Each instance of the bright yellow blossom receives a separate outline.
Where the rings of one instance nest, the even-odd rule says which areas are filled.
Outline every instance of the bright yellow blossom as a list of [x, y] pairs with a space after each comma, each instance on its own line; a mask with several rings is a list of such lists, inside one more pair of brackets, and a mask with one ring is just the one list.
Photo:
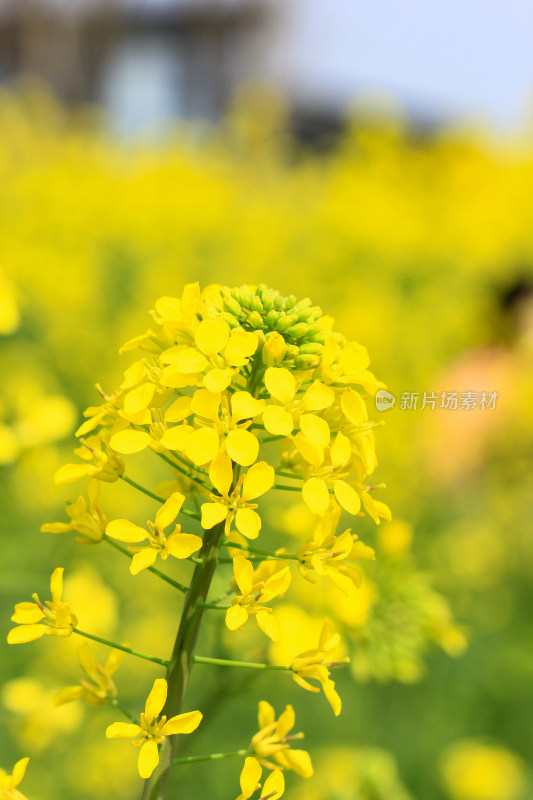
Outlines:
[[318, 520], [313, 534], [313, 538], [297, 550], [298, 566], [301, 575], [310, 582], [315, 583], [317, 575], [328, 577], [335, 586], [349, 596], [355, 586], [359, 586], [361, 582], [360, 573], [352, 566], [344, 561], [355, 559], [375, 559], [374, 550], [358, 540], [357, 536], [348, 529], [338, 536], [334, 533], [336, 526], [338, 514], [327, 516]]
[[[245, 758], [245, 763], [240, 776], [241, 793], [236, 800], [248, 800], [262, 786], [259, 782], [263, 771], [261, 765], [254, 756]], [[259, 800], [276, 800], [283, 795], [285, 788], [285, 783], [283, 774], [280, 769], [275, 769], [267, 778], [262, 788]]]
[[265, 767], [272, 770], [279, 768], [293, 770], [306, 779], [313, 775], [312, 763], [309, 754], [303, 750], [296, 750], [291, 748], [291, 742], [303, 738], [303, 733], [288, 735], [294, 726], [295, 718], [293, 707], [289, 705], [276, 721], [274, 708], [267, 701], [260, 701], [258, 709], [258, 720], [259, 730], [252, 739], [250, 745], [258, 762]]
[[133, 746], [140, 747], [138, 759], [138, 769], [140, 777], [146, 779], [150, 777], [159, 762], [158, 745], [164, 741], [166, 736], [178, 734], [191, 734], [199, 725], [203, 716], [200, 711], [182, 713], [167, 720], [166, 716], [159, 717], [165, 704], [167, 695], [167, 683], [165, 679], [156, 679], [146, 701], [144, 713], [140, 714], [140, 724], [117, 722], [111, 724], [106, 731], [107, 738], [131, 738]]
[[43, 604], [36, 593], [32, 595], [34, 602], [22, 602], [15, 605], [15, 612], [10, 619], [19, 625], [8, 633], [7, 641], [11, 644], [24, 643], [38, 639], [45, 635], [54, 635], [64, 637], [70, 636], [77, 623], [77, 618], [68, 604], [62, 601], [63, 579], [63, 568], [56, 568], [51, 577], [51, 588], [52, 600]]
[[15, 764], [12, 775], [8, 775], [4, 770], [0, 770], [0, 800], [26, 800], [26, 797], [20, 793], [16, 787], [19, 785], [24, 777], [29, 759], [30, 758], [26, 757], [21, 759]]
[[226, 625], [231, 631], [240, 628], [246, 623], [250, 616], [255, 616], [259, 628], [275, 642], [279, 637], [279, 627], [276, 620], [270, 615], [271, 609], [262, 604], [286, 592], [290, 584], [291, 577], [289, 567], [285, 567], [277, 571], [265, 580], [258, 580], [251, 562], [242, 556], [236, 555], [233, 560], [235, 581], [241, 593], [234, 598], [232, 606], [226, 611]]
[[76, 531], [83, 536], [74, 538], [78, 541], [84, 543], [95, 543], [100, 542], [106, 530], [107, 520], [98, 502], [99, 498], [99, 482], [92, 478], [87, 489], [88, 503], [83, 496], [79, 496], [77, 500], [66, 507], [67, 514], [71, 519], [70, 523], [46, 523], [41, 526], [41, 532], [59, 533]]
[[57, 470], [54, 476], [55, 483], [59, 485], [72, 482], [87, 477], [94, 477], [105, 482], [114, 482], [123, 474], [125, 467], [124, 462], [120, 459], [109, 445], [105, 446], [105, 442], [103, 436], [92, 436], [82, 441], [83, 445], [74, 452], [82, 458], [82, 462], [64, 465]]
[[138, 543], [148, 539], [149, 543], [142, 547], [128, 547], [130, 551], [135, 552], [130, 567], [131, 574], [135, 575], [154, 564], [158, 555], [165, 561], [170, 554], [179, 559], [185, 559], [201, 548], [203, 540], [198, 536], [191, 534], [181, 533], [181, 525], [177, 524], [172, 533], [167, 537], [163, 532], [175, 520], [185, 500], [185, 496], [178, 492], [174, 492], [157, 512], [154, 523], [148, 522], [148, 530], [144, 529], [125, 519], [112, 520], [107, 526], [106, 533], [112, 538], [123, 542]]
[[104, 666], [98, 664], [89, 645], [85, 643], [79, 648], [78, 655], [81, 667], [90, 680], [82, 679], [79, 685], [66, 687], [58, 692], [54, 698], [54, 705], [58, 706], [79, 699], [83, 697], [88, 705], [95, 706], [105, 705], [117, 696], [117, 689], [111, 677], [121, 664], [125, 654], [117, 650], [112, 650], [109, 654]]
[[232, 490], [233, 472], [230, 457], [222, 452], [210, 465], [209, 476], [212, 483], [219, 493], [210, 495], [211, 502], [201, 505], [201, 523], [203, 528], [208, 529], [225, 520], [226, 535], [230, 534], [231, 526], [234, 519], [238, 531], [249, 539], [256, 539], [261, 528], [261, 519], [255, 510], [258, 505], [250, 502], [269, 491], [273, 484], [275, 476], [274, 470], [266, 461], [257, 462], [240, 478]]
[[327, 654], [337, 649], [340, 643], [340, 635], [333, 632], [333, 626], [328, 618], [324, 622], [317, 647], [303, 652], [296, 656], [291, 662], [291, 668], [294, 679], [299, 686], [311, 692], [318, 692], [319, 688], [311, 684], [308, 680], [315, 680], [319, 682], [326, 697], [337, 717], [340, 713], [342, 706], [341, 700], [335, 689], [335, 683], [330, 677], [329, 667], [350, 662], [348, 657], [333, 661], [326, 661]]

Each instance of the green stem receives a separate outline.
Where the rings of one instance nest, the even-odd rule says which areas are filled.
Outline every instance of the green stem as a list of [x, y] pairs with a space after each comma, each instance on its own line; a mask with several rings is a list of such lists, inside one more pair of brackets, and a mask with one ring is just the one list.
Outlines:
[[290, 479], [303, 481], [304, 479], [302, 476], [289, 473], [277, 468], [274, 470], [276, 475]]
[[124, 474], [120, 476], [121, 479], [136, 489], [155, 500], [163, 504], [165, 503], [165, 499], [152, 492]]
[[281, 670], [286, 671], [291, 669], [290, 665], [274, 665], [257, 662], [238, 661], [234, 660], [206, 657], [197, 655], [193, 655], [193, 663], [214, 665], [215, 666], [225, 666], [238, 668], [264, 670]]
[[[176, 581], [154, 567], [148, 567], [147, 569], [158, 577], [179, 590], [181, 593], [187, 593], [188, 587]], [[104, 534], [103, 539], [116, 549], [131, 559], [134, 557], [134, 554], [129, 552], [126, 548], [122, 547], [121, 545], [106, 534]]]
[[301, 492], [302, 490], [301, 486], [288, 486], [286, 485], [274, 484], [272, 488], [280, 490], [293, 491], [297, 492]]
[[78, 634], [84, 637], [105, 645], [112, 648], [120, 650], [126, 653], [142, 659], [147, 660], [162, 666], [168, 667], [170, 661], [138, 651], [124, 645], [119, 644], [103, 638], [83, 631], [77, 628], [73, 628], [73, 632]]
[[271, 435], [273, 436], [265, 437], [259, 440], [260, 443], [265, 443], [274, 441], [278, 441], [287, 438], [283, 435]]
[[[121, 475], [120, 478], [134, 488], [143, 493], [162, 504], [163, 504], [167, 501], [165, 499], [152, 492], [127, 476], [125, 475]], [[198, 513], [182, 508], [179, 513], [192, 517], [199, 520], [202, 516]]]
[[215, 603], [201, 602], [197, 603], [201, 608], [211, 610], [222, 610], [226, 611], [229, 607], [230, 606], [225, 606], [219, 605]]
[[250, 748], [248, 749], [243, 749], [231, 752], [210, 754], [211, 755], [193, 756], [172, 759], [171, 765], [179, 765], [199, 762], [213, 760], [218, 760], [233, 757], [245, 757], [253, 755], [254, 750]]
[[293, 554], [279, 553], [261, 549], [253, 546], [243, 545], [236, 543], [228, 542], [224, 542], [222, 546], [229, 548], [235, 548], [251, 552], [256, 554], [268, 556], [279, 559], [299, 560], [298, 556]]
[[[174, 461], [164, 454], [157, 451], [154, 451], [157, 455], [171, 466], [176, 470], [186, 476], [188, 479], [211, 492], [213, 491], [213, 487], [201, 479], [193, 475], [178, 464], [177, 465]], [[191, 516], [192, 516], [192, 512], [189, 512]], [[201, 517], [197, 516], [198, 520]]]
[[[193, 654], [197, 639], [204, 610], [202, 604], [206, 600], [216, 567], [219, 545], [224, 534], [225, 520], [205, 532], [203, 545], [199, 555], [203, 559], [202, 563], [196, 565], [185, 600], [177, 635], [167, 673], [168, 696], [163, 712], [169, 718], [180, 713], [193, 662]], [[169, 774], [178, 737], [167, 737], [161, 751], [159, 765], [152, 777], [145, 782], [142, 800], [164, 800]]]
[[138, 725], [139, 723], [138, 719], [137, 719], [125, 709], [124, 709], [115, 698], [110, 699], [110, 704], [117, 708], [121, 713], [133, 723]]

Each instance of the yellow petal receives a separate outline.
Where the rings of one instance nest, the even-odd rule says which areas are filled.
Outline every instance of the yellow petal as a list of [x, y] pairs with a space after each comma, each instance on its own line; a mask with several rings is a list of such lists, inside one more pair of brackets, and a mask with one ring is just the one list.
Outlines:
[[274, 722], [275, 718], [275, 711], [273, 707], [266, 701], [260, 701], [258, 705], [258, 725], [260, 730], [268, 726]]
[[179, 492], [174, 492], [157, 512], [155, 519], [155, 523], [160, 532], [162, 531], [172, 523], [180, 511], [185, 500], [185, 496]]
[[261, 518], [253, 509], [245, 508], [237, 509], [235, 520], [236, 526], [240, 533], [249, 539], [256, 539], [261, 529]]
[[348, 437], [341, 432], [339, 432], [336, 437], [331, 448], [331, 462], [334, 467], [343, 466], [347, 464], [351, 457], [351, 443]]
[[108, 726], [106, 730], [106, 738], [133, 738], [139, 734], [141, 730], [139, 725], [131, 723], [115, 722]]
[[183, 421], [192, 413], [191, 406], [191, 398], [186, 396], [180, 397], [173, 402], [164, 413], [164, 418], [166, 423], [178, 423]]
[[242, 627], [248, 621], [248, 615], [246, 609], [239, 605], [233, 605], [226, 611], [225, 623], [229, 630], [235, 630]]
[[205, 388], [213, 393], [222, 392], [228, 387], [232, 379], [234, 370], [230, 368], [221, 369], [219, 368], [215, 368], [206, 373], [203, 378], [202, 382]]
[[124, 411], [128, 414], [136, 414], [145, 409], [149, 406], [153, 398], [155, 391], [155, 385], [150, 383], [146, 383], [130, 391], [125, 395], [123, 403]]
[[344, 481], [340, 480], [334, 480], [334, 488], [335, 496], [341, 507], [353, 515], [355, 515], [359, 512], [361, 505], [361, 501], [359, 496], [355, 489]]
[[71, 524], [61, 523], [46, 523], [40, 526], [40, 532], [61, 533], [68, 532], [72, 530]]
[[231, 459], [238, 464], [242, 466], [248, 466], [252, 464], [256, 461], [259, 451], [259, 443], [257, 437], [248, 431], [243, 429], [235, 429], [228, 433], [226, 441], [226, 450]]
[[169, 553], [173, 556], [179, 559], [185, 559], [201, 548], [203, 543], [202, 539], [197, 535], [181, 533], [177, 533], [170, 536], [167, 541], [167, 548]]
[[144, 450], [149, 444], [151, 440], [150, 434], [144, 431], [132, 430], [124, 430], [113, 435], [110, 440], [109, 445], [112, 449], [121, 454], [133, 454]]
[[254, 579], [254, 571], [252, 563], [241, 555], [237, 555], [233, 560], [233, 568], [235, 580], [243, 596], [248, 596], [252, 591]]
[[281, 770], [276, 769], [267, 778], [262, 789], [260, 800], [267, 797], [271, 800], [278, 800], [284, 794], [285, 788], [285, 780]]
[[250, 332], [240, 331], [232, 331], [227, 345], [224, 352], [224, 357], [228, 365], [237, 367], [245, 365], [249, 356], [253, 354], [257, 348], [258, 344], [258, 339], [256, 335]]
[[123, 372], [124, 379], [120, 388], [123, 390], [127, 390], [132, 388], [141, 382], [146, 375], [146, 365], [141, 361], [135, 362]]
[[332, 568], [327, 570], [327, 575], [333, 584], [348, 597], [352, 596], [354, 589], [354, 584], [352, 579], [347, 575], [337, 569]]
[[15, 605], [15, 612], [11, 618], [12, 621], [18, 624], [34, 624], [40, 622], [43, 618], [45, 616], [43, 612], [36, 603], [26, 602], [22, 602]]
[[341, 397], [341, 407], [344, 414], [350, 422], [358, 426], [364, 423], [368, 418], [367, 410], [364, 401], [357, 391], [349, 389], [344, 391]]
[[186, 447], [186, 453], [188, 458], [197, 466], [201, 466], [212, 460], [217, 456], [219, 449], [219, 438], [217, 433], [213, 428], [205, 427], [194, 431], [194, 432], [188, 439]]
[[79, 463], [81, 464], [66, 464], [59, 468], [54, 475], [54, 480], [57, 485], [62, 485], [62, 484], [76, 481], [85, 477], [91, 473], [92, 465]]
[[20, 784], [24, 777], [29, 760], [28, 756], [17, 761], [13, 769], [12, 777], [11, 781], [12, 785], [12, 788], [14, 788]]
[[323, 682], [322, 686], [324, 693], [334, 712], [335, 716], [338, 716], [341, 712], [342, 708], [342, 704], [341, 699], [335, 689], [335, 685], [334, 680], [328, 679]]
[[164, 706], [167, 695], [167, 683], [165, 679], [156, 679], [146, 701], [145, 708], [145, 715], [150, 725], [153, 719], [158, 717]]
[[283, 404], [287, 405], [293, 400], [296, 393], [296, 384], [295, 379], [291, 372], [284, 368], [270, 367], [266, 370], [265, 377], [265, 384], [269, 394]]
[[112, 538], [117, 540], [131, 543], [140, 542], [147, 538], [148, 534], [146, 530], [125, 519], [117, 519], [108, 523], [106, 530], [106, 534]]
[[294, 426], [293, 417], [287, 410], [280, 406], [270, 405], [263, 410], [263, 422], [265, 427], [268, 432], [274, 435], [278, 435], [289, 436], [292, 432]]
[[308, 440], [304, 434], [300, 432], [293, 439], [293, 443], [303, 459], [313, 466], [318, 467], [321, 465], [324, 459], [324, 453], [322, 449], [318, 448]]
[[221, 401], [221, 397], [220, 393], [215, 393], [211, 392], [206, 389], [199, 389], [194, 392], [191, 403], [192, 412], [199, 416], [212, 421], [217, 421], [219, 418], [219, 410]]
[[284, 594], [289, 587], [291, 580], [290, 568], [287, 566], [278, 571], [268, 578], [261, 592], [261, 602], [266, 602], [275, 597]]
[[196, 430], [189, 425], [181, 424], [166, 430], [160, 440], [160, 443], [166, 448], [170, 450], [175, 450], [182, 451], [186, 449], [189, 438]]
[[198, 380], [198, 375], [195, 373], [185, 373], [179, 370], [175, 364], [171, 364], [162, 370], [159, 377], [159, 381], [162, 386], [179, 389], [196, 385]]
[[157, 558], [157, 550], [149, 546], [136, 553], [133, 557], [130, 566], [130, 572], [132, 575], [136, 575], [154, 564]]
[[308, 440], [318, 449], [323, 450], [329, 445], [330, 439], [330, 429], [327, 421], [314, 414], [303, 414], [300, 419], [300, 426], [302, 431]]
[[166, 722], [161, 731], [163, 735], [185, 734], [189, 734], [196, 730], [202, 720], [203, 716], [200, 711], [191, 711], [172, 717]]
[[209, 529], [226, 519], [228, 512], [227, 506], [221, 503], [204, 503], [201, 507], [201, 524], [204, 529]]
[[242, 800], [247, 800], [256, 791], [262, 772], [262, 768], [256, 758], [252, 757], [246, 757], [244, 766], [240, 775], [240, 784], [242, 795]]
[[259, 400], [255, 398], [247, 391], [239, 391], [232, 394], [231, 401], [232, 416], [235, 422], [255, 417], [262, 412], [265, 404], [263, 400]]
[[309, 755], [306, 751], [300, 750], [293, 750], [292, 748], [275, 754], [280, 756], [279, 760], [283, 766], [291, 769], [304, 778], [310, 778], [313, 774], [313, 769], [311, 760]]
[[138, 769], [140, 777], [144, 779], [149, 779], [159, 762], [159, 756], [158, 747], [155, 741], [152, 739], [145, 742], [141, 747], [138, 758]]
[[274, 483], [275, 477], [274, 469], [264, 460], [253, 465], [247, 472], [244, 478], [242, 492], [242, 496], [243, 500], [249, 500], [254, 499], [264, 494], [271, 489]]
[[95, 680], [95, 677], [99, 675], [96, 659], [90, 647], [87, 643], [83, 643], [80, 647], [78, 653], [78, 657], [82, 668], [88, 676]]
[[51, 592], [54, 603], [57, 603], [61, 601], [62, 594], [63, 590], [63, 577], [64, 569], [59, 567], [53, 571], [50, 582]]
[[259, 627], [271, 640], [275, 642], [279, 640], [280, 633], [279, 629], [279, 625], [276, 619], [272, 615], [271, 613], [264, 611], [259, 611], [256, 615], [256, 620]]
[[231, 459], [225, 452], [221, 452], [211, 463], [209, 469], [209, 477], [213, 485], [222, 496], [228, 496], [233, 478], [233, 471]]
[[7, 637], [8, 644], [26, 643], [42, 637], [47, 631], [45, 625], [33, 624], [32, 624], [14, 628], [10, 630]]
[[335, 399], [335, 394], [332, 388], [324, 384], [317, 380], [315, 380], [311, 386], [307, 390], [304, 395], [304, 404], [306, 408], [312, 411], [316, 411], [323, 410], [331, 406]]
[[209, 363], [203, 354], [195, 348], [187, 347], [182, 348], [173, 356], [173, 361], [178, 370], [185, 374], [190, 374], [199, 373], [203, 371], [208, 367]]
[[303, 499], [310, 511], [321, 516], [325, 514], [329, 506], [330, 498], [327, 485], [323, 479], [313, 477], [306, 481], [303, 487], [302, 492]]
[[198, 326], [195, 333], [195, 342], [198, 348], [206, 355], [211, 355], [221, 352], [227, 344], [230, 334], [230, 327], [223, 319], [204, 319]]
[[88, 692], [83, 686], [72, 686], [70, 687], [66, 687], [55, 694], [53, 698], [53, 702], [56, 707], [81, 699]]

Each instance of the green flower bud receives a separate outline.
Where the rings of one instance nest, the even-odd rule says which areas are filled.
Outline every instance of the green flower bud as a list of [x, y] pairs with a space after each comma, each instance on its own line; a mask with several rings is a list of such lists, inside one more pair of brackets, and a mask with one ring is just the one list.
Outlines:
[[299, 355], [299, 349], [298, 347], [294, 345], [288, 344], [287, 346], [287, 350], [285, 360], [291, 360], [291, 361]]
[[275, 327], [279, 318], [279, 314], [276, 310], [273, 310], [269, 311], [266, 317], [265, 321], [268, 327], [273, 328]]
[[223, 320], [233, 329], [239, 326], [239, 322], [233, 314], [223, 312], [218, 317]]
[[308, 343], [300, 346], [299, 351], [300, 355], [321, 355], [323, 352], [323, 345], [318, 343]]
[[224, 309], [228, 312], [240, 318], [242, 315], [242, 309], [238, 302], [234, 298], [228, 297], [223, 300]]
[[288, 329], [288, 334], [292, 337], [297, 339], [302, 338], [306, 336], [309, 328], [307, 324], [300, 322]]
[[296, 321], [296, 316], [292, 315], [281, 316], [276, 325], [276, 331], [281, 332], [288, 330]]
[[251, 298], [251, 302], [250, 307], [252, 311], [255, 311], [262, 315], [263, 309], [263, 305], [260, 298], [256, 295]]
[[317, 367], [320, 363], [320, 358], [315, 355], [298, 355], [294, 360], [294, 365], [296, 369], [300, 369], [305, 370]]
[[259, 329], [263, 327], [263, 319], [261, 315], [256, 311], [252, 311], [249, 315], [247, 320], [250, 326], [255, 329]]

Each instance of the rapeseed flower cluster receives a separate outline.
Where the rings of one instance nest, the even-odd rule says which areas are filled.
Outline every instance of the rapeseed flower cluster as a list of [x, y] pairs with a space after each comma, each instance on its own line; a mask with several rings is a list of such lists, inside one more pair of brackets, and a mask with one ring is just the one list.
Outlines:
[[[368, 419], [365, 399], [383, 385], [370, 373], [367, 349], [334, 331], [334, 321], [308, 300], [285, 297], [263, 285], [234, 288], [188, 284], [180, 297], [162, 297], [156, 302], [149, 330], [125, 343], [122, 352], [141, 351], [126, 370], [119, 390], [109, 394], [98, 385], [103, 402], [86, 410], [85, 420], [77, 432], [79, 461], [61, 467], [54, 478], [59, 485], [89, 478], [87, 501], [82, 495], [66, 507], [70, 522], [46, 523], [41, 530], [54, 533], [76, 532], [79, 541], [95, 544], [106, 541], [129, 557], [131, 575], [149, 570], [185, 595], [174, 651], [168, 660], [137, 651], [128, 645], [111, 642], [79, 629], [76, 615], [62, 599], [62, 567], [52, 575], [52, 602], [18, 603], [12, 620], [19, 625], [9, 633], [9, 643], [27, 642], [47, 634], [66, 636], [75, 633], [114, 647], [104, 666], [99, 665], [87, 643], [80, 649], [80, 663], [85, 676], [77, 686], [67, 687], [56, 694], [56, 705], [84, 698], [89, 705], [119, 705], [117, 688], [112, 676], [126, 653], [166, 667], [166, 678], [157, 678], [139, 718], [122, 709], [129, 722], [115, 722], [107, 728], [107, 738], [130, 738], [139, 749], [138, 772], [148, 782], [144, 796], [157, 800], [165, 796], [169, 768], [188, 761], [177, 757], [168, 736], [193, 733], [202, 720], [202, 711], [182, 711], [190, 666], [195, 663], [251, 668], [272, 666], [200, 655], [195, 650], [201, 616], [212, 609], [224, 609], [227, 630], [238, 633], [253, 616], [260, 630], [275, 643], [283, 634], [274, 608], [290, 589], [293, 574], [313, 583], [323, 576], [347, 595], [362, 582], [355, 562], [374, 558], [374, 552], [349, 529], [338, 530], [343, 512], [356, 519], [367, 514], [378, 524], [391, 514], [367, 479], [377, 465], [373, 424]], [[290, 746], [304, 734], [290, 734], [296, 719], [291, 705], [277, 718], [269, 702], [259, 702], [259, 731], [251, 740], [240, 781], [242, 800], [260, 790], [260, 798], [277, 798], [284, 792], [284, 769], [309, 779], [314, 770], [308, 752]], [[300, 687], [312, 693], [322, 691], [337, 716], [343, 707], [330, 672], [350, 659], [334, 656], [341, 642], [331, 620], [326, 619], [318, 642], [282, 666]], [[265, 549], [261, 508], [263, 497], [276, 490], [304, 503], [315, 521], [308, 539], [293, 552]], [[146, 528], [127, 518], [108, 519], [99, 502], [98, 484], [123, 481], [160, 504]], [[129, 456], [143, 452], [162, 458], [184, 491], [171, 490], [166, 499], [131, 478]], [[209, 601], [209, 589], [218, 560], [232, 562], [228, 591], [221, 600]], [[188, 587], [153, 566], [171, 557], [195, 565]], [[182, 523], [195, 527], [196, 533], [182, 531]], [[261, 785], [264, 768], [270, 773]]]

